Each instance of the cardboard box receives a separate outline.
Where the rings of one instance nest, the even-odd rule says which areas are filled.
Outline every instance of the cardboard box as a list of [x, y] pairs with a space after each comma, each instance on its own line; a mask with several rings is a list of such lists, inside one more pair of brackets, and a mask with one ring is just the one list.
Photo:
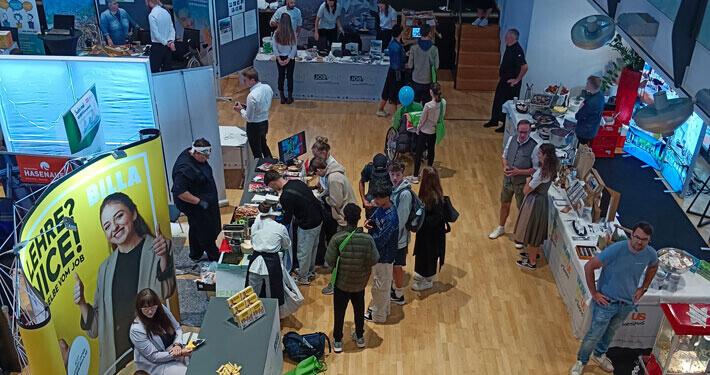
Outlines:
[[14, 43], [12, 36], [10, 31], [4, 30], [6, 31], [0, 31], [0, 49], [7, 49], [11, 47]]

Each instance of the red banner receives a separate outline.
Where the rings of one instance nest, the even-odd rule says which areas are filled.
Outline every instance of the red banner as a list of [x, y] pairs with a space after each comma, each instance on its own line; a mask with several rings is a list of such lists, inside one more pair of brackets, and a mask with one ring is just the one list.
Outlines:
[[[66, 158], [40, 156], [29, 156], [17, 155], [16, 157], [22, 181], [28, 183], [34, 183], [49, 184], [59, 174], [63, 176], [61, 173], [65, 163], [70, 159]], [[64, 172], [64, 174], [70, 172], [70, 168]]]

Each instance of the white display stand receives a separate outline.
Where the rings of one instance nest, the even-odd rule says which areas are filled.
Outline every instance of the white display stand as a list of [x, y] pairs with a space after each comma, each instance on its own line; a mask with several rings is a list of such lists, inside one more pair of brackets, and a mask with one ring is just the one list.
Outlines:
[[[571, 220], [579, 218], [575, 212], [561, 213], [561, 207], [556, 206], [552, 200], [562, 198], [566, 194], [554, 185], [549, 188], [550, 205], [548, 225], [549, 236], [543, 248], [561, 297], [570, 315], [573, 334], [576, 338], [582, 340], [591, 323], [593, 301], [585, 280], [584, 265], [588, 262], [577, 257], [575, 245], [596, 246], [597, 234], [589, 234], [589, 241], [574, 241], [571, 236], [576, 236], [571, 226]], [[650, 289], [640, 300], [634, 310], [618, 330], [611, 344], [612, 347], [641, 348], [649, 348], [653, 346], [663, 315], [660, 303], [710, 303], [710, 282], [690, 271], [682, 275], [678, 290], [674, 293]], [[600, 270], [596, 270], [595, 279], [599, 278]], [[587, 219], [584, 224], [592, 223]]]

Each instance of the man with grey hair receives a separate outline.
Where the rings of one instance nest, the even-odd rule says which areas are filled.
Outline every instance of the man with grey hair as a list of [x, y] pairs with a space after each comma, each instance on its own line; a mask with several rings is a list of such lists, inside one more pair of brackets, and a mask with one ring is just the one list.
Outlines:
[[128, 37], [129, 35], [129, 31], [139, 29], [139, 25], [130, 17], [126, 10], [119, 8], [118, 1], [116, 0], [108, 0], [107, 3], [108, 7], [100, 16], [100, 25], [101, 31], [105, 38], [108, 45], [111, 46], [128, 44], [130, 41]]
[[586, 98], [575, 116], [577, 123], [575, 130], [579, 143], [586, 144], [596, 136], [601, 122], [603, 109], [605, 104], [604, 95], [600, 90], [601, 84], [601, 78], [593, 75], [588, 77], [586, 85]]
[[[515, 29], [510, 29], [506, 32], [504, 40], [506, 45], [506, 49], [501, 61], [499, 71], [499, 81], [495, 93], [490, 121], [483, 126], [486, 127], [498, 127], [500, 122], [505, 122], [505, 115], [502, 111], [502, 107], [505, 102], [519, 96], [524, 75], [528, 72], [528, 67], [523, 50], [518, 42], [519, 32]], [[504, 127], [502, 126], [494, 130], [499, 133], [504, 133]]]
[[[527, 120], [521, 120], [517, 125], [517, 136], [513, 135], [508, 139], [502, 155], [502, 164], [504, 177], [500, 200], [501, 200], [499, 224], [488, 237], [491, 239], [495, 239], [505, 234], [505, 224], [510, 212], [510, 207], [514, 194], [516, 198], [517, 207], [520, 208], [524, 197], [523, 189], [526, 184], [526, 179], [533, 174], [538, 165], [538, 160], [537, 156], [538, 146], [535, 140], [530, 137], [530, 122]], [[516, 248], [522, 248], [522, 245], [516, 244]]]

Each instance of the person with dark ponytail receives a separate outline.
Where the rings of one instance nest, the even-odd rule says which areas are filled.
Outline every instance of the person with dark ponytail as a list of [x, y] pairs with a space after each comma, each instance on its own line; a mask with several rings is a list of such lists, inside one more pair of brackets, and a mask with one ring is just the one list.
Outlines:
[[518, 266], [532, 270], [536, 270], [536, 262], [542, 242], [548, 237], [548, 189], [557, 176], [559, 160], [552, 144], [546, 143], [539, 146], [537, 153], [539, 167], [532, 176], [528, 177], [523, 192], [526, 194], [521, 205], [514, 233], [515, 242], [529, 247], [529, 252], [521, 252], [522, 260], [515, 262]]
[[446, 102], [442, 97], [441, 87], [439, 83], [432, 83], [430, 89], [431, 101], [427, 102], [424, 106], [416, 132], [417, 133], [414, 163], [414, 174], [409, 179], [411, 183], [419, 183], [419, 173], [424, 150], [427, 150], [427, 165], [432, 166], [434, 161], [435, 151], [435, 146], [437, 143], [437, 125], [441, 117], [445, 116], [446, 106]]
[[130, 328], [130, 340], [134, 348], [134, 362], [136, 370], [156, 375], [184, 375], [187, 370], [187, 358], [191, 355], [192, 349], [184, 347], [182, 341], [182, 331], [180, 326], [168, 309], [163, 306], [157, 294], [149, 288], [145, 288], [138, 293], [135, 302], [135, 318]]

